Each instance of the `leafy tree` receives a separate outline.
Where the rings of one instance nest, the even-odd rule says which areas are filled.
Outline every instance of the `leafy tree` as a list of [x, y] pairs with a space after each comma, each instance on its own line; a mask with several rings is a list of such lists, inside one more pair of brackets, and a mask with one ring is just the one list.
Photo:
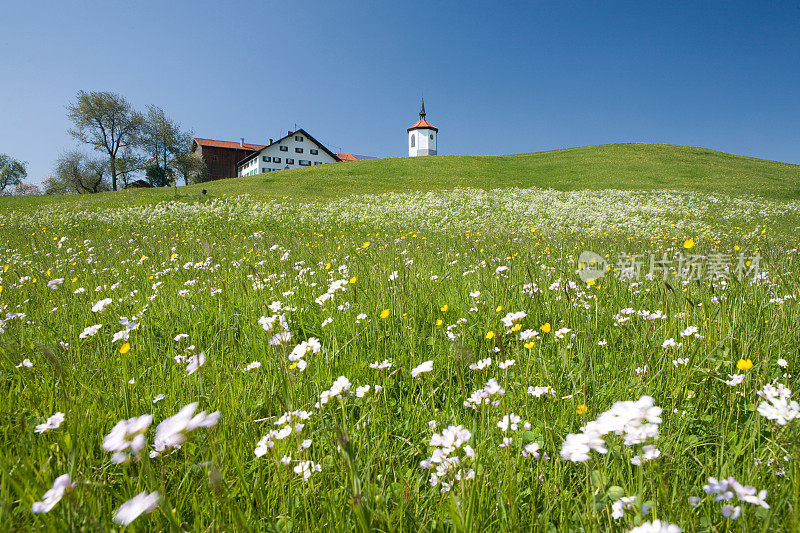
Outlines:
[[173, 180], [170, 172], [167, 170], [157, 165], [149, 165], [146, 170], [146, 177], [148, 182], [155, 187], [164, 187], [172, 184]]
[[205, 162], [201, 156], [194, 152], [187, 151], [179, 154], [175, 157], [173, 162], [177, 175], [183, 178], [185, 185], [192, 183], [199, 183], [209, 181], [210, 177], [209, 171]]
[[127, 187], [133, 176], [138, 172], [145, 169], [145, 160], [132, 150], [127, 148], [115, 161], [118, 177], [122, 183], [123, 188]]
[[168, 184], [175, 171], [174, 167], [176, 158], [190, 150], [192, 138], [191, 132], [181, 132], [180, 124], [167, 117], [163, 109], [159, 107], [150, 105], [145, 117], [139, 142], [140, 146], [149, 156], [148, 162], [150, 167], [160, 167], [164, 172], [149, 171], [148, 176], [152, 175], [153, 179], [147, 178], [154, 186], [158, 186], [155, 182]]
[[50, 175], [42, 180], [43, 191], [45, 195], [63, 195], [71, 193], [69, 186], [63, 179], [53, 175]]
[[15, 186], [21, 184], [23, 179], [27, 176], [26, 165], [28, 163], [19, 161], [5, 154], [0, 154], [0, 192], [4, 191], [8, 186], [13, 185]]
[[33, 184], [29, 183], [19, 183], [14, 187], [13, 194], [15, 196], [28, 196], [41, 195], [42, 191], [39, 187]]
[[68, 133], [97, 150], [107, 153], [109, 161], [108, 168], [111, 172], [112, 188], [117, 190], [118, 167], [116, 161], [120, 151], [135, 146], [144, 120], [140, 113], [134, 110], [125, 98], [115, 93], [107, 92], [88, 92], [80, 90], [77, 95], [76, 101], [67, 106], [68, 116], [75, 126]]
[[106, 191], [110, 188], [105, 176], [109, 166], [107, 161], [91, 159], [79, 151], [72, 150], [60, 156], [56, 165], [56, 182], [45, 184], [46, 189], [62, 189], [69, 193], [86, 194]]

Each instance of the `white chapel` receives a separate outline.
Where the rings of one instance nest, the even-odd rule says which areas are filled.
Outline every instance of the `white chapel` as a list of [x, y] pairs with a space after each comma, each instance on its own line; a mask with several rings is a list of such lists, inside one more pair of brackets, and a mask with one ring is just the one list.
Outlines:
[[409, 157], [437, 155], [437, 139], [438, 129], [427, 121], [425, 119], [426, 114], [424, 106], [424, 98], [421, 104], [421, 108], [419, 114], [420, 119], [414, 124], [407, 129], [408, 137], [408, 153]]

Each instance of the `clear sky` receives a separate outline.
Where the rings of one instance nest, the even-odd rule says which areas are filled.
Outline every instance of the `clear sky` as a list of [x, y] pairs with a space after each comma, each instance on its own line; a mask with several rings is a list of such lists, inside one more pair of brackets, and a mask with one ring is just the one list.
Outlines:
[[372, 1], [360, 3], [294, 0], [241, 2], [213, 1], [84, 1], [16, 2], [2, 9], [0, 52], [0, 152], [29, 162], [29, 181], [38, 182], [50, 172], [59, 153], [78, 144], [69, 137], [65, 108], [79, 89], [120, 92], [138, 109], [155, 103], [198, 137], [265, 143], [298, 125], [335, 150], [384, 157], [405, 156], [407, 127], [417, 120], [420, 96], [424, 94], [429, 121], [439, 127], [439, 154], [507, 154], [625, 141], [685, 144], [800, 164], [800, 4], [796, 2], [502, 2]]

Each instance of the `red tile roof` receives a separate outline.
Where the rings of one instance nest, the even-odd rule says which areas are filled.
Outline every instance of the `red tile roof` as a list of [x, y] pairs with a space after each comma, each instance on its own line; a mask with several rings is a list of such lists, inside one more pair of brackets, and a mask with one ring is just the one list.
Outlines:
[[407, 131], [418, 129], [430, 129], [438, 132], [438, 128], [437, 128], [428, 122], [422, 117], [420, 120], [407, 129]]
[[359, 161], [356, 157], [351, 154], [345, 153], [336, 153], [336, 154], [341, 160], [346, 162], [349, 161]]
[[244, 147], [241, 146], [239, 142], [222, 141], [216, 140], [198, 138], [194, 138], [194, 140], [198, 145], [205, 146], [236, 149], [257, 150], [263, 149], [267, 145], [261, 145], [248, 143], [244, 143]]

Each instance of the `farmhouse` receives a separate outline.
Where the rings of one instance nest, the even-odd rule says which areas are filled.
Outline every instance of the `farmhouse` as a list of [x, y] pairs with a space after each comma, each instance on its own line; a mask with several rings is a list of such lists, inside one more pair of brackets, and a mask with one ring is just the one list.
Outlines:
[[193, 138], [192, 151], [201, 155], [209, 171], [210, 179], [216, 179], [231, 178], [237, 176], [237, 163], [246, 157], [265, 147], [264, 145], [245, 143], [243, 138], [238, 142], [224, 141], [199, 138]]
[[[343, 157], [331, 151], [304, 130], [300, 129], [296, 131], [289, 131], [286, 136], [276, 141], [271, 140], [269, 144], [243, 158], [237, 165], [237, 176], [244, 176], [295, 168], [320, 165], [322, 164], [342, 161]], [[348, 160], [357, 160], [351, 154], [340, 154]]]

